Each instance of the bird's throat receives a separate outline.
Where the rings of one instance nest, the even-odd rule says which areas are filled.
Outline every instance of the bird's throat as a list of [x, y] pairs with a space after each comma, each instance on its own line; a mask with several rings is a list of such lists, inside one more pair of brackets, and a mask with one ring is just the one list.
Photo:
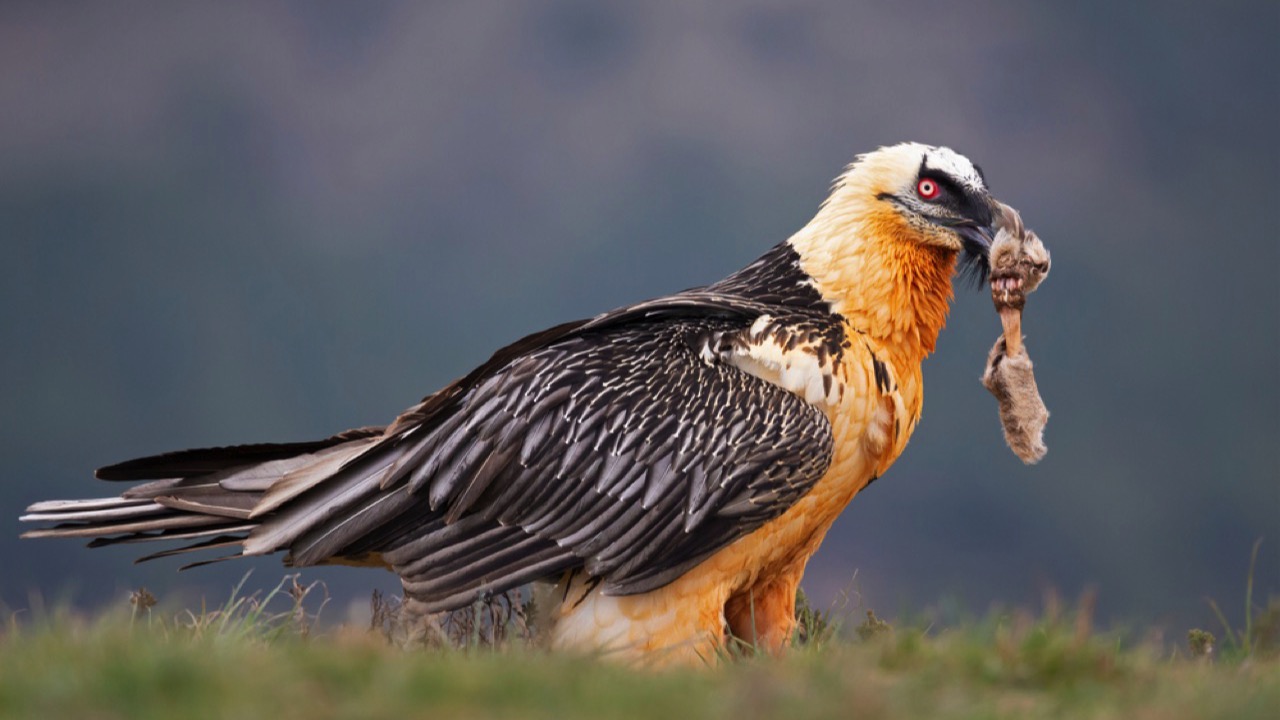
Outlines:
[[918, 235], [895, 211], [869, 212], [847, 215], [821, 213], [789, 241], [797, 248], [803, 268], [834, 312], [842, 316], [855, 332], [864, 334], [892, 357], [897, 367], [913, 367], [934, 350], [938, 335], [945, 324], [953, 293], [952, 281], [956, 263], [956, 251], [920, 242]]

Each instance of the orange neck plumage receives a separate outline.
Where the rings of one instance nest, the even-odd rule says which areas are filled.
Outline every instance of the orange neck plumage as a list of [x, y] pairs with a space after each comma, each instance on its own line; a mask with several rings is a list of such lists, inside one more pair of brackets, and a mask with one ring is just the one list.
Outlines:
[[828, 202], [812, 222], [790, 239], [802, 257], [802, 265], [833, 310], [846, 318], [854, 329], [865, 334], [893, 358], [895, 366], [903, 369], [915, 367], [934, 350], [939, 332], [945, 324], [953, 292], [951, 279], [955, 269], [956, 251], [922, 243], [907, 222], [889, 206], [851, 207]]

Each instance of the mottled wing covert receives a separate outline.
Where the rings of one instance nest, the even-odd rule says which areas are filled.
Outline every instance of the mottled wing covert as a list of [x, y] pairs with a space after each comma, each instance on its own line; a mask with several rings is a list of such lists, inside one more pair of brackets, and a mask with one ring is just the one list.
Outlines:
[[783, 512], [825, 473], [834, 447], [829, 423], [821, 411], [789, 392], [702, 354], [703, 346], [720, 334], [741, 332], [739, 321], [704, 317], [690, 320], [642, 321], [582, 332], [517, 357], [471, 386], [449, 417], [404, 430], [384, 456], [378, 493], [364, 495], [291, 544], [293, 560], [302, 565], [331, 556], [376, 551], [404, 577], [406, 592], [438, 609], [465, 605], [482, 591], [497, 591], [579, 566], [603, 580], [605, 592], [627, 594], [647, 591], [668, 583], [717, 550]]

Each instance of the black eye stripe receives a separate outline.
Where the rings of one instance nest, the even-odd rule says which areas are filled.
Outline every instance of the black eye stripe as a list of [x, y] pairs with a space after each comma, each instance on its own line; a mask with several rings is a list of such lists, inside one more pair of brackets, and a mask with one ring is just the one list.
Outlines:
[[928, 179], [937, 184], [939, 191], [929, 202], [947, 207], [959, 215], [986, 224], [990, 221], [990, 211], [980, 199], [974, 197], [973, 193], [947, 173], [931, 169], [922, 169], [916, 183]]
[[963, 189], [950, 175], [939, 171], [927, 170], [921, 174], [918, 181], [927, 179], [933, 181], [943, 193], [956, 197], [964, 197], [965, 193]]
[[[981, 188], [974, 190], [970, 189], [948, 173], [942, 170], [928, 167], [928, 155], [926, 154], [921, 161], [916, 180], [917, 194], [920, 181], [927, 179], [936, 183], [938, 188], [937, 194], [925, 200], [932, 205], [946, 207], [958, 216], [970, 219], [984, 226], [989, 225], [992, 220], [992, 214], [985, 191]], [[985, 179], [983, 179], [983, 188], [985, 188]]]

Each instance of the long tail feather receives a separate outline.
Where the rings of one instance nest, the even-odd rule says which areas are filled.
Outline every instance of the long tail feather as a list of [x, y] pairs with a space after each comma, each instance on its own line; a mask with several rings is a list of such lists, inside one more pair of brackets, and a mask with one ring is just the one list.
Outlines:
[[188, 531], [181, 530], [145, 533], [136, 533], [128, 535], [100, 538], [95, 539], [88, 543], [88, 547], [92, 548], [108, 546], [118, 544], [129, 544], [162, 540], [182, 540], [221, 534], [237, 532], [246, 533], [254, 527], [252, 524], [229, 524]]
[[[193, 540], [197, 542], [148, 554], [141, 561], [214, 548], [237, 547], [242, 551], [220, 559], [196, 563], [187, 567], [240, 556], [251, 533], [283, 512], [294, 513], [293, 503], [304, 497], [302, 518], [313, 513], [317, 486], [362, 464], [352, 463], [378, 444], [381, 428], [362, 428], [312, 442], [188, 450], [129, 461], [99, 470], [98, 477], [114, 480], [146, 480], [113, 498], [41, 501], [31, 505], [19, 520], [48, 526], [23, 532], [22, 538], [91, 538], [90, 547], [167, 540]], [[250, 554], [262, 554], [288, 549], [287, 544], [259, 545]], [[299, 523], [304, 530], [310, 521]]]
[[184, 450], [135, 459], [101, 468], [94, 473], [99, 479], [117, 481], [153, 480], [180, 477], [192, 477], [240, 466], [258, 465], [274, 460], [312, 453], [354, 440], [382, 435], [383, 427], [364, 427], [347, 431], [321, 440], [291, 443], [257, 444]]

